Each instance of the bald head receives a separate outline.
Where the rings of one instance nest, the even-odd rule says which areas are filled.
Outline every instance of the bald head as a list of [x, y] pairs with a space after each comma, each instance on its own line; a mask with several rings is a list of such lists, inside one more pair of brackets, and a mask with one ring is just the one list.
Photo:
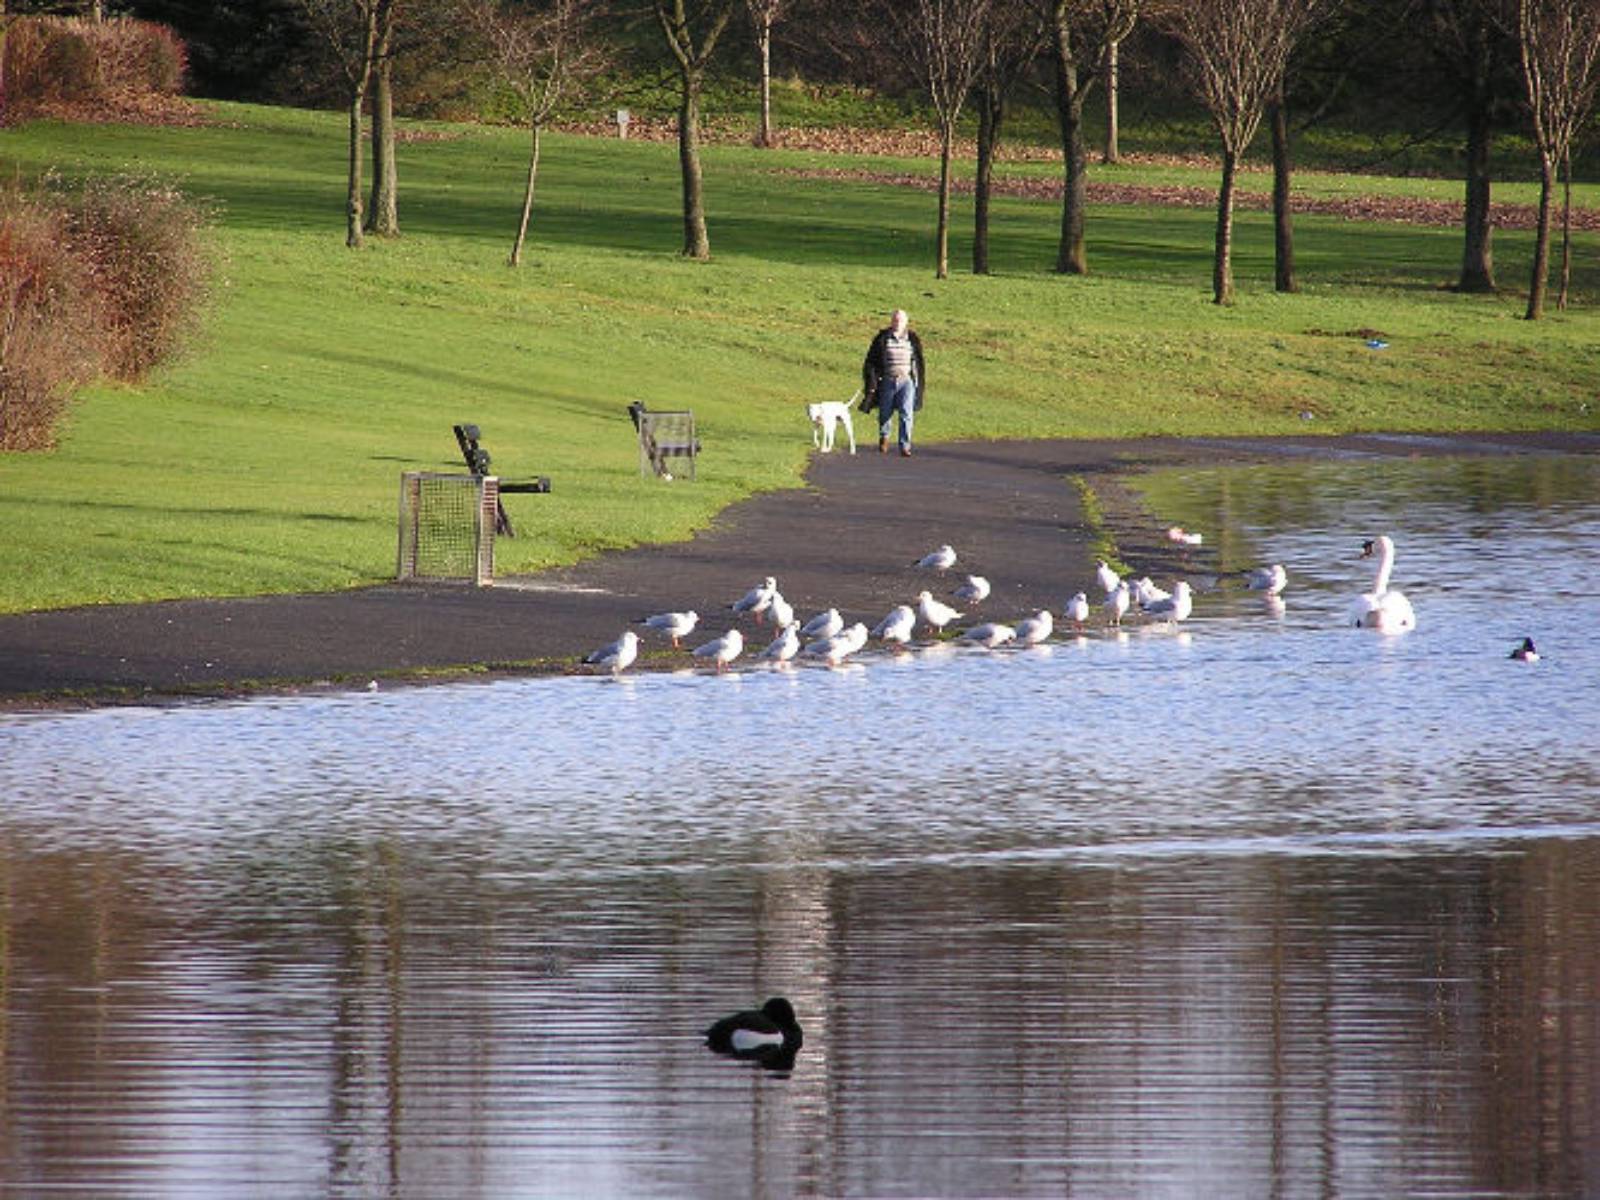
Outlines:
[[905, 310], [901, 309], [895, 309], [891, 315], [890, 321], [891, 327], [897, 335], [904, 332], [907, 327], [909, 319]]

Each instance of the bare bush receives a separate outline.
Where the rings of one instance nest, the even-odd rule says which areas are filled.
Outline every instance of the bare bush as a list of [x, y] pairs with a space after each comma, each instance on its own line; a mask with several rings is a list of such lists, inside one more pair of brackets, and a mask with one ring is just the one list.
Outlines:
[[57, 188], [29, 191], [11, 187], [0, 193], [0, 449], [36, 449], [51, 445], [54, 427], [73, 389], [100, 374], [131, 383], [177, 355], [197, 328], [214, 266], [205, 234], [209, 214], [169, 186], [149, 180], [116, 178], [91, 181], [73, 193]]
[[73, 17], [15, 17], [6, 35], [4, 68], [6, 115], [11, 119], [54, 106], [103, 104], [133, 96], [173, 96], [181, 93], [187, 66], [186, 47], [170, 27], [125, 16], [93, 24]]

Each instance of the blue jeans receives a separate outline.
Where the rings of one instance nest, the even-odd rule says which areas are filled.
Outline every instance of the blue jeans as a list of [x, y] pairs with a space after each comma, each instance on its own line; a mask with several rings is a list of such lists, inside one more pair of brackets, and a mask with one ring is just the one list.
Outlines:
[[914, 419], [915, 383], [911, 380], [897, 381], [886, 376], [880, 380], [878, 393], [879, 425], [880, 440], [885, 440], [889, 437], [895, 414], [899, 413], [899, 428], [898, 447], [903, 450], [910, 449]]

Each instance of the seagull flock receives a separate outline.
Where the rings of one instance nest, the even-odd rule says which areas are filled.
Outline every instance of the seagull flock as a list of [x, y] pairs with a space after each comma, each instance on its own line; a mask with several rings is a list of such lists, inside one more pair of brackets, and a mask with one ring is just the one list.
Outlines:
[[[941, 639], [948, 627], [967, 618], [967, 613], [923, 588], [910, 603], [897, 604], [872, 629], [860, 621], [849, 625], [837, 608], [828, 608], [801, 623], [779, 590], [776, 578], [769, 575], [726, 608], [734, 614], [749, 617], [759, 626], [769, 621], [776, 636], [753, 656], [760, 663], [784, 667], [796, 661], [837, 667], [875, 641], [898, 652], [909, 648], [920, 627], [933, 639]], [[1148, 577], [1125, 579], [1106, 561], [1099, 558], [1094, 567], [1105, 626], [1118, 628], [1130, 614], [1148, 622], [1176, 627], [1193, 613], [1193, 589], [1187, 580], [1176, 580], [1168, 591]], [[1386, 534], [1365, 543], [1362, 557], [1377, 557], [1378, 568], [1372, 589], [1353, 599], [1350, 610], [1353, 625], [1391, 635], [1416, 628], [1415, 611], [1402, 593], [1387, 587], [1395, 558], [1394, 543]], [[988, 620], [966, 626], [953, 638], [957, 643], [990, 649], [1007, 645], [1032, 646], [1045, 642], [1056, 630], [1055, 616], [1042, 608], [1012, 623]], [[692, 648], [692, 656], [722, 673], [746, 651], [746, 636], [738, 627]], [[642, 638], [631, 629], [585, 658], [584, 662], [619, 675], [637, 660]], [[696, 610], [661, 612], [641, 618], [638, 623], [680, 648], [701, 620]], [[1276, 563], [1242, 572], [1243, 585], [1278, 606], [1289, 579], [1285, 566]], [[968, 573], [948, 596], [968, 608], [978, 607], [993, 592], [989, 579]], [[943, 544], [909, 565], [919, 571], [942, 575], [957, 565], [957, 551]], [[1092, 608], [1088, 594], [1081, 590], [1064, 602], [1063, 619], [1077, 634], [1090, 623]], [[1174, 526], [1167, 530], [1169, 540], [1187, 546], [1202, 545], [1202, 536]], [[1538, 661], [1530, 640], [1510, 656], [1525, 661]]]

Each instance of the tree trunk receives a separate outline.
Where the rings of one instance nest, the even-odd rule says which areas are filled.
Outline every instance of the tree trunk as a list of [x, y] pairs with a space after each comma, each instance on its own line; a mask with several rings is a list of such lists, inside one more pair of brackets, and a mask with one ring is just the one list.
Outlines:
[[951, 166], [953, 154], [954, 123], [946, 120], [941, 129], [940, 168], [938, 195], [937, 244], [936, 279], [946, 279], [949, 275], [948, 241], [950, 217]]
[[1291, 181], [1291, 164], [1285, 102], [1281, 92], [1269, 106], [1274, 174], [1273, 201], [1275, 243], [1275, 290], [1281, 293], [1294, 293], [1298, 291], [1294, 262], [1294, 238], [1290, 205]]
[[1233, 299], [1233, 285], [1231, 267], [1231, 250], [1234, 196], [1238, 159], [1238, 153], [1226, 148], [1223, 154], [1222, 177], [1218, 201], [1215, 239], [1213, 284], [1215, 305], [1229, 305]]
[[1054, 19], [1052, 60], [1055, 78], [1055, 99], [1062, 144], [1064, 180], [1060, 239], [1055, 269], [1057, 273], [1088, 274], [1084, 236], [1086, 198], [1087, 155], [1083, 138], [1082, 117], [1083, 95], [1078, 85], [1076, 65], [1071, 46], [1066, 0], [1057, 0]]
[[398, 237], [400, 232], [397, 210], [397, 177], [392, 88], [392, 66], [388, 51], [388, 38], [386, 34], [379, 48], [379, 58], [375, 74], [372, 110], [372, 153], [373, 179], [366, 228], [368, 232], [385, 237]]
[[1496, 288], [1493, 273], [1490, 170], [1491, 110], [1487, 88], [1476, 87], [1468, 108], [1467, 121], [1464, 238], [1462, 264], [1456, 290], [1468, 293], [1493, 292]]
[[7, 101], [5, 71], [6, 46], [9, 31], [10, 19], [7, 0], [0, 0], [0, 127], [9, 124], [9, 107]]
[[88, 9], [88, 14], [92, 23], [97, 24], [103, 23], [105, 19], [104, 5], [103, 0], [89, 0]]
[[760, 123], [756, 145], [768, 149], [774, 145], [771, 115], [771, 21], [763, 16], [759, 26], [757, 36], [760, 61]]
[[367, 87], [367, 72], [363, 71], [358, 82], [352, 88], [348, 113], [349, 156], [348, 161], [347, 220], [347, 247], [360, 249], [364, 244], [362, 186], [363, 131], [363, 110]]
[[978, 124], [976, 173], [974, 184], [974, 219], [973, 270], [976, 275], [990, 274], [989, 239], [989, 222], [995, 152], [999, 142], [1004, 105], [997, 88], [985, 85], [977, 94]]
[[1550, 211], [1554, 187], [1554, 173], [1553, 162], [1548, 152], [1540, 152], [1541, 188], [1539, 202], [1533, 263], [1525, 318], [1531, 321], [1539, 319], [1543, 313], [1549, 257], [1550, 225]]
[[530, 218], [534, 199], [541, 144], [541, 126], [536, 120], [531, 125], [531, 145], [524, 200], [521, 211], [519, 226], [509, 260], [509, 266], [519, 267], [521, 263], [521, 255]]
[[699, 128], [700, 97], [703, 83], [702, 71], [685, 67], [682, 71], [682, 93], [679, 116], [679, 147], [682, 182], [684, 234], [683, 256], [702, 261], [710, 259], [710, 250], [703, 201], [703, 182], [699, 148]]
[[1120, 163], [1119, 139], [1119, 42], [1112, 41], [1107, 44], [1104, 72], [1104, 85], [1106, 101], [1106, 122], [1103, 152], [1103, 162], [1107, 164]]
[[1562, 253], [1557, 308], [1564, 311], [1567, 307], [1571, 270], [1571, 159], [1569, 146], [1563, 153]]

